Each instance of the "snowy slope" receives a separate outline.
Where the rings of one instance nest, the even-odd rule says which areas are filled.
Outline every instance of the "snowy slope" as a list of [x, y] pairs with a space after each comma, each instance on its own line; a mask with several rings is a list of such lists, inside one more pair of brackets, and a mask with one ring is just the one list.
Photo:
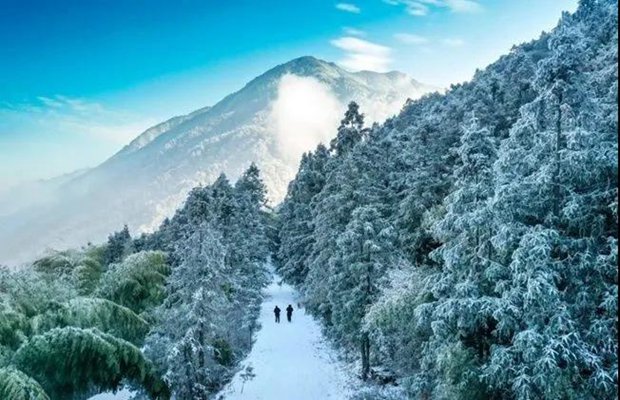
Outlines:
[[[346, 399], [349, 394], [348, 376], [345, 371], [344, 365], [338, 362], [330, 347], [323, 340], [318, 323], [302, 309], [297, 309], [296, 293], [292, 287], [285, 284], [279, 285], [274, 282], [266, 289], [266, 298], [262, 306], [260, 320], [262, 327], [258, 333], [252, 351], [242, 365], [242, 369], [219, 395], [219, 400], [341, 400]], [[292, 323], [287, 323], [284, 311], [281, 317], [282, 322], [278, 325], [274, 321], [273, 309], [277, 304], [283, 311], [289, 303], [295, 308]], [[254, 378], [244, 378], [244, 372], [247, 367], [252, 367]]]
[[422, 84], [400, 73], [349, 72], [333, 64], [310, 57], [303, 57], [277, 67], [254, 79], [239, 91], [228, 96], [212, 107], [202, 108], [188, 115], [174, 118], [149, 129], [104, 163], [59, 186], [48, 201], [7, 214], [0, 211], [0, 263], [14, 263], [31, 259], [49, 247], [61, 249], [104, 240], [109, 233], [128, 223], [132, 232], [153, 230], [179, 206], [190, 189], [198, 184], [211, 182], [223, 171], [234, 181], [251, 162], [256, 162], [260, 167], [272, 201], [276, 203], [283, 198], [288, 184], [296, 171], [301, 153], [331, 139], [349, 101], [356, 100], [368, 115], [367, 122], [380, 121], [398, 112], [407, 98], [415, 98], [436, 89]]

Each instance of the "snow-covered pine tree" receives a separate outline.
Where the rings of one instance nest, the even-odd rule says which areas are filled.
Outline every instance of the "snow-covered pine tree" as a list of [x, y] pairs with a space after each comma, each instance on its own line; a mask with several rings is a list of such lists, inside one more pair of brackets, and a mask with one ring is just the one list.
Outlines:
[[[355, 208], [373, 204], [387, 222], [398, 228], [399, 246], [412, 264], [403, 274], [388, 277], [395, 284], [371, 306], [364, 325], [382, 351], [381, 360], [398, 373], [409, 396], [432, 399], [490, 397], [517, 399], [575, 398], [579, 399], [613, 398], [617, 387], [617, 234], [618, 228], [617, 131], [618, 127], [617, 2], [612, 0], [582, 0], [576, 13], [564, 15], [558, 27], [534, 41], [517, 46], [485, 70], [478, 71], [471, 82], [451, 87], [446, 95], [434, 94], [406, 104], [402, 112], [365, 138], [363, 146], [343, 146], [348, 152], [335, 151], [325, 167], [326, 184], [310, 201], [300, 201], [280, 216], [285, 227], [296, 210], [311, 209], [313, 249], [304, 267], [309, 271], [300, 285], [309, 297], [311, 309], [322, 316], [330, 333], [342, 328], [335, 322], [330, 297], [335, 289], [328, 279], [343, 269], [333, 244], [342, 234]], [[473, 175], [459, 176], [461, 128], [473, 111], [491, 142], [501, 143], [493, 170], [493, 190], [483, 194], [480, 202], [466, 198], [480, 192]], [[389, 170], [387, 190], [377, 197], [368, 188], [382, 192], [386, 175], [375, 171], [382, 168]], [[281, 261], [296, 254], [288, 243]], [[457, 305], [472, 305], [459, 312]], [[487, 163], [484, 182], [489, 182]], [[453, 277], [449, 284], [441, 278]]]
[[107, 245], [105, 250], [104, 261], [105, 264], [115, 263], [121, 261], [123, 257], [133, 252], [133, 244], [129, 230], [126, 224], [123, 229], [110, 235], [108, 239]]
[[289, 185], [287, 196], [280, 208], [278, 213], [282, 222], [279, 231], [279, 248], [278, 259], [281, 261], [278, 266], [279, 273], [288, 281], [298, 285], [304, 282], [309, 270], [308, 262], [314, 241], [314, 231], [312, 211], [311, 205], [315, 196], [323, 189], [326, 179], [326, 172], [325, 167], [329, 157], [328, 149], [321, 143], [314, 152], [305, 153], [302, 157], [297, 175]]
[[397, 264], [398, 258], [394, 246], [395, 232], [381, 217], [378, 211], [373, 206], [364, 206], [356, 209], [351, 216], [351, 220], [337, 240], [338, 252], [332, 263], [332, 275], [329, 279], [331, 289], [328, 295], [332, 312], [333, 332], [344, 345], [357, 346], [360, 350], [362, 365], [361, 376], [365, 380], [369, 377], [371, 360], [370, 355], [371, 346], [369, 333], [362, 328], [364, 318], [369, 308], [378, 299], [388, 269]]
[[351, 103], [339, 128], [337, 137], [332, 141], [330, 150], [336, 153], [326, 161], [324, 169], [326, 176], [325, 184], [321, 191], [311, 199], [313, 235], [312, 250], [308, 259], [309, 270], [303, 289], [309, 309], [329, 323], [332, 311], [328, 297], [328, 293], [333, 289], [330, 285], [330, 278], [333, 274], [334, 268], [338, 268], [334, 263], [338, 251], [336, 239], [344, 230], [354, 209], [363, 203], [360, 198], [358, 190], [360, 178], [359, 170], [353, 155], [357, 147], [366, 136], [368, 131], [363, 127], [363, 115], [359, 113], [359, 108], [356, 103]]
[[217, 363], [214, 342], [219, 330], [225, 329], [227, 323], [223, 318], [223, 312], [228, 301], [224, 288], [228, 277], [225, 261], [226, 253], [220, 233], [205, 222], [197, 228], [176, 250], [180, 264], [174, 268], [167, 284], [167, 298], [156, 313], [157, 322], [147, 341], [146, 352], [155, 362], [163, 373], [175, 396], [181, 398], [207, 399], [224, 372], [222, 367]]
[[435, 211], [449, 192], [453, 166], [457, 158], [451, 150], [457, 146], [461, 131], [460, 123], [463, 113], [461, 99], [443, 99], [430, 97], [428, 102], [412, 103], [406, 106], [398, 126], [389, 132], [395, 142], [394, 169], [390, 175], [390, 184], [396, 204], [394, 205], [395, 225], [399, 232], [400, 241], [410, 261], [418, 265], [432, 262], [427, 255], [439, 245], [434, 239], [430, 228]]
[[[434, 226], [434, 234], [438, 242], [443, 244], [431, 254], [441, 266], [441, 272], [436, 275], [436, 280], [428, 290], [433, 294], [433, 336], [429, 338], [429, 349], [433, 349], [433, 354], [425, 354], [436, 370], [439, 380], [436, 391], [454, 399], [485, 399], [498, 398], [498, 394], [491, 393], [481, 381], [481, 372], [479, 368], [489, 358], [496, 322], [493, 315], [497, 305], [498, 296], [495, 290], [495, 283], [502, 278], [502, 269], [494, 259], [491, 238], [495, 230], [495, 223], [489, 202], [494, 193], [493, 164], [496, 158], [495, 143], [488, 129], [480, 125], [478, 120], [473, 113], [464, 126], [460, 146], [456, 152], [459, 157], [459, 164], [454, 173], [454, 189], [444, 200], [445, 214]], [[450, 360], [450, 365], [446, 366], [446, 359]]]
[[175, 261], [167, 284], [165, 302], [155, 311], [156, 323], [146, 342], [146, 352], [154, 361], [170, 386], [175, 397], [182, 398], [208, 399], [233, 371], [234, 365], [251, 346], [251, 339], [261, 299], [261, 290], [268, 281], [264, 266], [268, 255], [268, 245], [265, 229], [265, 188], [257, 167], [252, 164], [233, 187], [223, 174], [212, 185], [193, 189], [185, 204], [164, 228], [168, 237], [174, 238], [174, 251], [170, 258]]
[[[245, 171], [235, 184], [234, 188], [235, 210], [233, 220], [234, 232], [231, 232], [231, 249], [238, 258], [238, 262], [250, 265], [254, 272], [260, 271], [260, 267], [268, 257], [268, 246], [266, 232], [266, 218], [264, 214], [266, 205], [266, 188], [260, 176], [259, 170], [254, 163]], [[261, 280], [259, 274], [253, 277]], [[252, 270], [247, 272], [251, 274]]]
[[344, 117], [340, 124], [336, 137], [331, 142], [331, 149], [337, 156], [341, 156], [345, 154], [355, 147], [358, 143], [362, 141], [368, 133], [368, 129], [364, 128], [364, 115], [359, 110], [359, 105], [354, 102], [350, 102]]
[[504, 344], [495, 347], [486, 375], [488, 380], [497, 387], [514, 394], [517, 399], [536, 398], [612, 398], [617, 389], [617, 326], [615, 314], [617, 310], [617, 269], [612, 264], [617, 258], [617, 224], [615, 207], [617, 191], [617, 119], [613, 123], [606, 114], [610, 103], [617, 105], [617, 88], [607, 86], [610, 77], [617, 76], [617, 69], [604, 68], [592, 74], [589, 60], [614, 53], [617, 59], [617, 38], [597, 25], [617, 18], [617, 3], [608, 1], [583, 2], [577, 14], [564, 16], [549, 42], [551, 54], [539, 67], [536, 80], [538, 93], [536, 100], [523, 108], [521, 118], [502, 147], [497, 165], [499, 184], [495, 204], [503, 230], [494, 240], [507, 258], [510, 277], [498, 285], [502, 296], [501, 308], [497, 311], [498, 331]]
[[268, 211], [266, 207], [266, 188], [260, 176], [260, 171], [253, 163], [237, 181], [234, 188], [234, 196], [236, 206], [231, 225], [234, 228], [228, 231], [228, 249], [230, 256], [227, 261], [230, 265], [232, 277], [227, 287], [230, 306], [227, 311], [227, 320], [236, 321], [239, 326], [230, 328], [228, 335], [236, 346], [245, 351], [251, 347], [251, 337], [256, 328], [255, 319], [259, 312], [262, 299], [262, 290], [269, 282], [269, 274], [265, 267], [270, 251], [270, 245], [267, 232], [268, 222]]

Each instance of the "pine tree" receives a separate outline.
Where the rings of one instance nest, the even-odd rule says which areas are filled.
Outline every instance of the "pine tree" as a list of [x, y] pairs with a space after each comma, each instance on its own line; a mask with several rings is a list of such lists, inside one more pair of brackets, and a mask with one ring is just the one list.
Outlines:
[[311, 311], [331, 324], [332, 308], [327, 296], [333, 289], [330, 279], [336, 267], [334, 263], [338, 253], [337, 238], [341, 235], [350, 219], [352, 213], [361, 202], [357, 190], [359, 178], [359, 173], [351, 157], [346, 156], [338, 167], [329, 173], [324, 188], [313, 200], [313, 240], [312, 249], [308, 261], [309, 271], [303, 287], [307, 305]]
[[396, 261], [395, 251], [393, 246], [394, 232], [381, 218], [377, 210], [371, 206], [357, 208], [353, 213], [351, 220], [338, 240], [338, 253], [337, 260], [333, 260], [332, 270], [334, 275], [330, 277], [331, 289], [329, 298], [333, 312], [334, 333], [346, 344], [351, 343], [356, 344], [360, 349], [362, 364], [361, 376], [364, 380], [369, 377], [370, 369], [370, 334], [362, 329], [362, 322], [369, 308], [379, 297], [383, 280], [386, 276], [386, 272]]
[[364, 128], [364, 115], [359, 112], [359, 105], [354, 102], [350, 102], [344, 117], [340, 124], [336, 138], [333, 139], [331, 143], [331, 150], [334, 151], [337, 156], [341, 156], [345, 154], [355, 147], [355, 145], [363, 140], [369, 131]]
[[260, 171], [253, 163], [239, 179], [234, 187], [235, 211], [232, 223], [235, 229], [231, 234], [231, 247], [240, 263], [263, 263], [268, 255], [268, 243], [265, 229], [266, 223], [265, 211], [266, 203], [266, 188], [260, 176]]
[[324, 187], [326, 179], [326, 164], [329, 158], [329, 153], [325, 146], [319, 145], [314, 153], [307, 153], [302, 156], [299, 170], [294, 180], [290, 183], [287, 196], [280, 208], [279, 213], [281, 220], [286, 222], [280, 225], [279, 234], [280, 243], [278, 257], [281, 262], [279, 266], [279, 272], [289, 282], [300, 284], [305, 281], [309, 268], [309, 259], [314, 241], [314, 229], [311, 203]]
[[[445, 216], [434, 225], [436, 240], [442, 244], [433, 254], [442, 268], [430, 290], [435, 298], [434, 309], [433, 336], [429, 341], [437, 354], [433, 363], [446, 384], [442, 389], [448, 392], [451, 398], [486, 399], [498, 397], [488, 391], [480, 380], [481, 372], [477, 366], [483, 364], [488, 358], [494, 341], [493, 332], [497, 323], [493, 316], [499, 298], [494, 287], [498, 280], [503, 278], [501, 267], [495, 260], [491, 239], [495, 230], [493, 214], [489, 204], [494, 192], [493, 164], [495, 160], [495, 144], [488, 129], [481, 127], [476, 117], [472, 114], [464, 127], [460, 146], [457, 151], [460, 162], [454, 173], [455, 188], [445, 199]], [[450, 359], [450, 365], [446, 367], [444, 359]]]
[[129, 230], [126, 224], [121, 231], [116, 232], [109, 236], [104, 258], [105, 265], [121, 261], [123, 257], [133, 252], [133, 244]]
[[[282, 208], [280, 260], [303, 290], [310, 310], [323, 318], [328, 334], [347, 347], [355, 336], [352, 322], [338, 314], [351, 281], [339, 245], [357, 208], [372, 206], [398, 233], [397, 249], [408, 256], [402, 272], [384, 276], [392, 284], [373, 302], [360, 325], [380, 351], [378, 361], [395, 370], [408, 397], [428, 399], [580, 399], [613, 398], [617, 385], [617, 238], [618, 224], [617, 131], [618, 127], [617, 2], [610, 0], [582, 0], [576, 13], [564, 15], [557, 28], [533, 41], [519, 46], [487, 68], [477, 72], [471, 82], [452, 86], [445, 95], [434, 94], [406, 104], [400, 114], [362, 135], [352, 108], [331, 145], [321, 189], [306, 198], [302, 189], [309, 185], [303, 176], [311, 161], [306, 158]], [[310, 252], [302, 243], [312, 243]]]
[[156, 314], [158, 321], [154, 331], [147, 340], [147, 352], [163, 372], [175, 396], [182, 398], [206, 399], [214, 388], [223, 371], [216, 361], [213, 346], [217, 330], [224, 328], [225, 322], [222, 315], [227, 298], [223, 290], [228, 275], [225, 264], [226, 255], [221, 235], [206, 223], [197, 228], [184, 243], [177, 248], [177, 258], [182, 261], [173, 271], [167, 285], [168, 296]]
[[512, 390], [517, 398], [607, 398], [615, 391], [616, 359], [617, 344], [605, 339], [618, 334], [610, 313], [617, 311], [617, 301], [609, 301], [611, 293], [617, 293], [617, 271], [612, 271], [610, 260], [616, 260], [617, 222], [608, 217], [614, 214], [612, 197], [617, 193], [617, 137], [612, 137], [613, 126], [603, 114], [610, 100], [608, 88], [600, 88], [600, 77], [589, 73], [590, 66], [587, 62], [596, 48], [617, 46], [617, 40], [610, 40], [607, 32], [593, 37], [584, 21], [586, 15], [591, 18], [611, 10], [604, 2], [583, 7], [575, 16], [565, 16], [550, 43], [551, 55], [540, 66], [536, 81], [539, 94], [535, 101], [523, 108], [521, 118], [502, 147], [497, 165], [499, 186], [495, 202], [500, 222], [505, 228], [494, 240], [505, 255], [510, 273], [509, 279], [498, 286], [502, 295], [502, 306], [498, 312], [498, 330], [503, 341], [512, 344], [498, 347], [493, 353], [488, 376], [493, 384], [505, 390]]

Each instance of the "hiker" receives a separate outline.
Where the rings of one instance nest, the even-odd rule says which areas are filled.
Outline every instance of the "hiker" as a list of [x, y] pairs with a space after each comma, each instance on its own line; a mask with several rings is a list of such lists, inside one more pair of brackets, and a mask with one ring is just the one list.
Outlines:
[[274, 307], [275, 321], [276, 323], [280, 323], [280, 315], [281, 309], [276, 305], [275, 309]]
[[290, 303], [286, 309], [287, 313], [287, 318], [288, 322], [291, 322], [293, 310], [292, 304], [291, 306]]

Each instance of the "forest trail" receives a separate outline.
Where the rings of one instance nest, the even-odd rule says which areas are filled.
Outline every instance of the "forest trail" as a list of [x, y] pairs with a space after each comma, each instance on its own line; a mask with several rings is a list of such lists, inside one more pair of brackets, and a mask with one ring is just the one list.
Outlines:
[[[347, 374], [344, 365], [338, 361], [329, 344], [325, 342], [319, 324], [302, 308], [297, 307], [298, 295], [295, 289], [289, 285], [276, 283], [281, 279], [275, 275], [273, 281], [265, 290], [265, 296], [258, 321], [262, 328], [257, 332], [254, 345], [249, 355], [241, 364], [240, 370], [226, 387], [215, 398], [219, 400], [346, 400], [350, 394]], [[132, 396], [131, 391], [124, 389], [116, 393], [104, 393], [93, 397], [88, 400], [129, 400]], [[273, 310], [277, 304], [282, 311], [281, 323], [276, 325]], [[294, 310], [291, 324], [287, 322], [285, 309], [290, 303]], [[244, 378], [246, 367], [252, 367], [254, 378]]]
[[[242, 363], [241, 369], [218, 396], [220, 400], [344, 400], [348, 397], [347, 375], [342, 364], [336, 360], [334, 352], [324, 340], [319, 324], [303, 309], [297, 308], [297, 293], [290, 285], [277, 283], [279, 278], [275, 276], [274, 280], [265, 290], [265, 298], [262, 305], [259, 321], [262, 327], [258, 333], [252, 351]], [[285, 308], [290, 304], [294, 306], [294, 311], [291, 324], [287, 322]], [[276, 325], [273, 310], [277, 304], [282, 311], [281, 323]], [[245, 372], [247, 367], [251, 367], [254, 377], [248, 377]]]

